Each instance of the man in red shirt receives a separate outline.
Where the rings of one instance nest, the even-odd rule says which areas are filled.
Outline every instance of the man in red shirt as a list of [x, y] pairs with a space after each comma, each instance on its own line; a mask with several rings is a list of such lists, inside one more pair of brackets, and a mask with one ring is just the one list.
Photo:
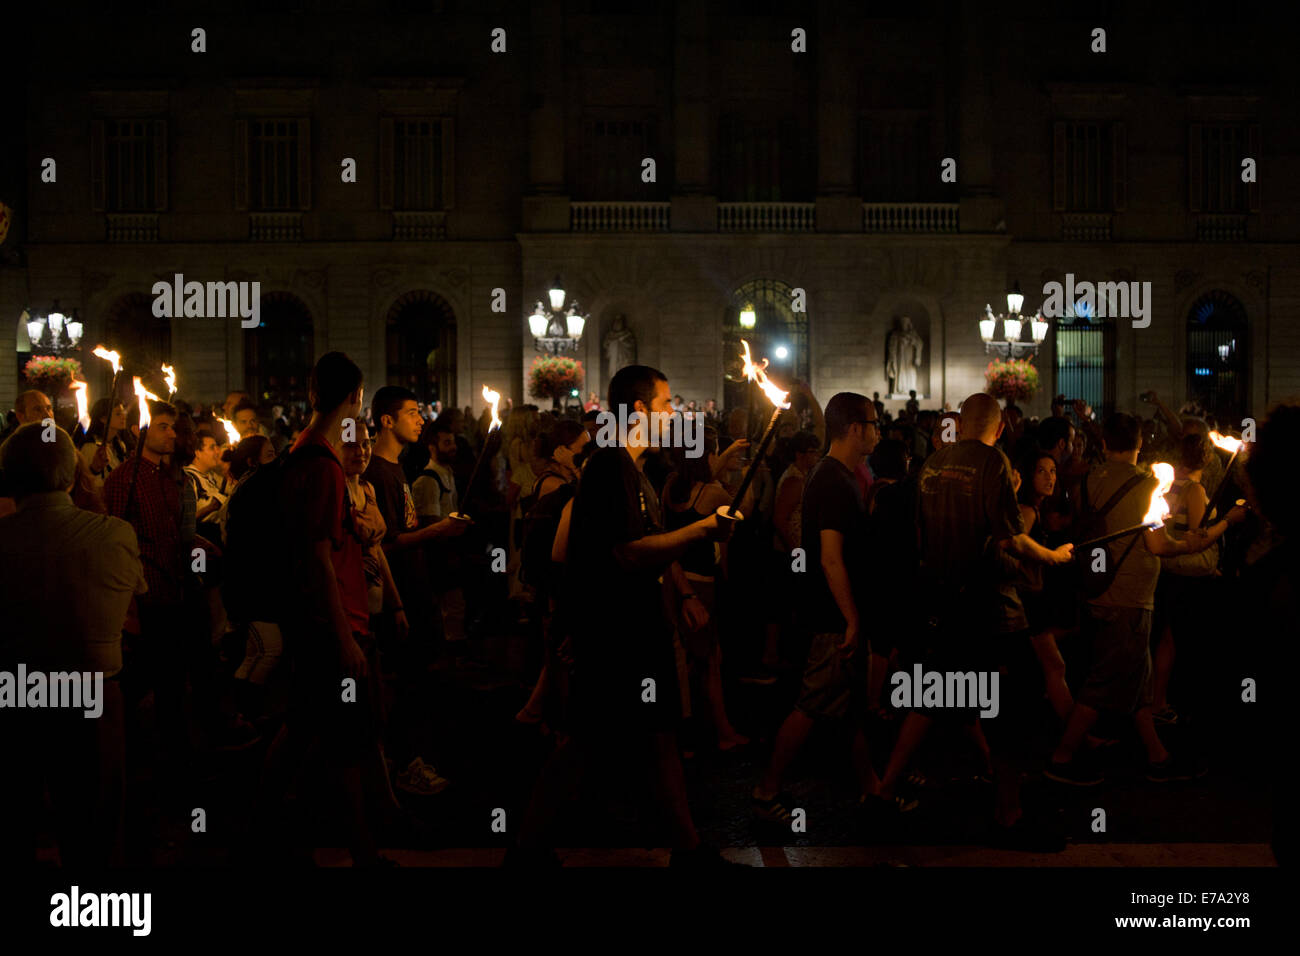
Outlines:
[[380, 862], [366, 812], [362, 781], [363, 773], [386, 775], [378, 742], [378, 668], [371, 637], [362, 543], [353, 532], [340, 452], [345, 421], [358, 429], [364, 388], [361, 369], [341, 352], [323, 355], [313, 369], [309, 390], [314, 413], [284, 463], [278, 492], [289, 571], [288, 598], [281, 622], [287, 656], [292, 663], [292, 688], [286, 723], [267, 754], [266, 797], [282, 798], [287, 780], [306, 756], [313, 739], [319, 739], [345, 808], [350, 850], [357, 866]]

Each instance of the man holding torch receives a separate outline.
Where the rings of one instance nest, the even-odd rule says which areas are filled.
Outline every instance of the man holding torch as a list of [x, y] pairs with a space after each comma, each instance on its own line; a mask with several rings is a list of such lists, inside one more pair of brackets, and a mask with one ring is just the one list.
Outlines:
[[[552, 550], [552, 559], [566, 566], [556, 626], [572, 647], [573, 736], [556, 750], [539, 777], [522, 829], [518, 854], [545, 853], [550, 827], [583, 763], [594, 768], [625, 758], [648, 779], [658, 805], [670, 824], [673, 842], [672, 865], [717, 865], [726, 863], [716, 851], [703, 847], [694, 826], [673, 730], [681, 712], [671, 628], [664, 602], [698, 603], [675, 564], [693, 542], [727, 540], [735, 521], [717, 513], [666, 533], [657, 492], [642, 471], [649, 446], [669, 443], [666, 427], [672, 393], [662, 371], [635, 364], [618, 370], [608, 388], [610, 411], [619, 422], [649, 416], [649, 427], [619, 428], [616, 442], [595, 450], [584, 469], [577, 496], [563, 509]], [[512, 855], [511, 862], [525, 862], [521, 855]]]
[[[1203, 776], [1205, 769], [1167, 751], [1156, 732], [1152, 716], [1150, 638], [1155, 591], [1162, 557], [1200, 552], [1211, 545], [1229, 526], [1245, 519], [1247, 509], [1235, 506], [1212, 530], [1190, 529], [1183, 540], [1174, 540], [1162, 524], [1148, 520], [1161, 504], [1157, 478], [1148, 476], [1105, 515], [1106, 533], [1138, 526], [1137, 539], [1132, 547], [1121, 541], [1103, 556], [1106, 562], [1118, 561], [1107, 589], [1084, 604], [1084, 627], [1092, 648], [1092, 666], [1067, 721], [1067, 726], [1043, 774], [1056, 782], [1085, 787], [1102, 783], [1102, 773], [1074, 755], [1103, 710], [1132, 715], [1148, 756], [1147, 780], [1160, 783]], [[1105, 502], [1139, 471], [1137, 462], [1142, 442], [1139, 421], [1129, 414], [1117, 413], [1108, 418], [1103, 429], [1104, 462], [1086, 476], [1088, 501]], [[1092, 549], [1088, 547], [1079, 560], [1094, 561]]]

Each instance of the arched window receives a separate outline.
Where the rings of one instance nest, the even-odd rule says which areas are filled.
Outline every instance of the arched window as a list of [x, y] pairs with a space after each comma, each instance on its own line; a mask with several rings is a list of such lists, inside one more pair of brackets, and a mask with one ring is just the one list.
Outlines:
[[[755, 394], [756, 386], [747, 385], [742, 373], [742, 339], [749, 343], [752, 357], [756, 362], [765, 357], [769, 359], [768, 372], [787, 391], [796, 379], [809, 379], [808, 317], [806, 312], [795, 312], [792, 307], [792, 288], [783, 282], [771, 280], [755, 280], [744, 285], [734, 293], [723, 322], [723, 407], [728, 410], [740, 407], [754, 407], [754, 418], [765, 418], [769, 412], [757, 406], [759, 402], [766, 404], [766, 399]], [[741, 325], [742, 313], [753, 312], [753, 328], [746, 328]]]
[[1238, 300], [1226, 292], [1216, 290], [1203, 295], [1192, 305], [1187, 318], [1187, 397], [1221, 420], [1238, 420], [1246, 414], [1249, 391], [1249, 356], [1248, 321], [1244, 308]]
[[448, 406], [456, 403], [456, 321], [454, 311], [445, 300], [429, 290], [414, 290], [400, 297], [389, 310], [386, 327], [387, 383], [409, 388], [425, 403], [441, 401]]
[[308, 401], [308, 381], [314, 362], [314, 338], [312, 317], [306, 306], [294, 296], [285, 292], [270, 292], [260, 297], [260, 326], [245, 331], [245, 366], [246, 386], [256, 402], [276, 404], [304, 403]]

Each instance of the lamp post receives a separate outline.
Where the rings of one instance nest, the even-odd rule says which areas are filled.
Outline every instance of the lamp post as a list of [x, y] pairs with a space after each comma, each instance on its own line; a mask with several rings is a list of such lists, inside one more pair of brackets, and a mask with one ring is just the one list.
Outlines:
[[527, 318], [529, 330], [535, 341], [535, 350], [556, 355], [568, 351], [577, 351], [589, 316], [581, 311], [579, 303], [573, 299], [565, 310], [566, 292], [558, 275], [548, 291], [549, 309], [540, 300], [536, 302], [534, 312]]
[[[979, 321], [979, 332], [985, 346], [986, 354], [994, 354], [1004, 357], [1017, 358], [1028, 355], [1036, 355], [1046, 336], [1050, 324], [1043, 318], [1041, 307], [1029, 321], [1031, 336], [1031, 341], [1022, 341], [1021, 336], [1025, 322], [1022, 318], [1022, 309], [1024, 298], [1017, 281], [1007, 295], [1007, 314], [995, 316], [990, 305], [986, 304], [984, 315]], [[999, 320], [1002, 326], [1003, 340], [995, 340]]]
[[59, 311], [57, 299], [52, 308], [48, 313], [32, 313], [29, 309], [24, 311], [22, 316], [33, 352], [38, 351], [58, 353], [70, 352], [79, 349], [83, 326], [75, 309], [70, 317]]

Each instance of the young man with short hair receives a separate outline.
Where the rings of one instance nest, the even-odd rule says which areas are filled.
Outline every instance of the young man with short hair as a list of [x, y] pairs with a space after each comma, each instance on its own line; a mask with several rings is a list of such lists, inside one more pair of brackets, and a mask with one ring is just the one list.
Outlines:
[[363, 476], [375, 489], [376, 499], [387, 528], [382, 544], [410, 629], [409, 638], [394, 645], [397, 677], [396, 688], [398, 715], [391, 726], [390, 750], [399, 762], [410, 756], [407, 769], [398, 776], [398, 786], [409, 792], [428, 795], [446, 788], [446, 781], [419, 754], [433, 735], [426, 708], [421, 704], [422, 684], [436, 651], [435, 642], [443, 631], [426, 559], [426, 545], [437, 539], [462, 535], [470, 523], [446, 516], [421, 528], [414, 498], [399, 458], [404, 447], [418, 441], [424, 422], [414, 393], [399, 386], [383, 386], [375, 394], [371, 407], [377, 428], [371, 461]]
[[[691, 592], [677, 561], [693, 542], [727, 540], [733, 523], [715, 514], [670, 532], [665, 532], [658, 495], [642, 470], [651, 439], [647, 428], [632, 428], [613, 445], [600, 448], [587, 461], [577, 495], [563, 510], [552, 549], [552, 558], [566, 566], [559, 614], [566, 623], [575, 662], [571, 695], [574, 718], [573, 736], [556, 750], [541, 773], [521, 831], [519, 853], [536, 853], [547, 844], [550, 826], [583, 764], [596, 767], [624, 758], [643, 774], [672, 830], [672, 866], [726, 864], [716, 851], [702, 846], [692, 818], [674, 732], [681, 711], [671, 627], [664, 614], [665, 599], [698, 610], [699, 596]], [[672, 396], [665, 375], [652, 367], [635, 365], [617, 371], [608, 390], [610, 410], [620, 420], [660, 413], [649, 422], [651, 428], [665, 426]]]
[[[1163, 526], [1106, 545], [1105, 563], [1118, 562], [1108, 589], [1085, 603], [1083, 629], [1092, 649], [1092, 665], [1067, 721], [1067, 725], [1044, 774], [1057, 782], [1080, 786], [1102, 783], [1102, 774], [1089, 762], [1075, 759], [1076, 752], [1102, 710], [1132, 715], [1148, 756], [1147, 779], [1158, 783], [1196, 778], [1206, 771], [1184, 755], [1171, 755], [1158, 737], [1152, 717], [1150, 637], [1155, 591], [1163, 556], [1196, 553], [1210, 546], [1231, 525], [1245, 519], [1246, 509], [1235, 507], [1210, 529], [1191, 529], [1185, 539], [1174, 540]], [[1140, 422], [1130, 414], [1116, 413], [1107, 419], [1102, 432], [1105, 462], [1091, 470], [1086, 479], [1086, 497], [1094, 509], [1100, 508], [1134, 478], [1146, 474], [1136, 466], [1142, 442]], [[1148, 474], [1125, 493], [1104, 517], [1106, 533], [1141, 524], [1159, 479]], [[1090, 562], [1095, 558], [1090, 554], [1080, 558]]]
[[856, 471], [880, 440], [875, 408], [867, 397], [849, 391], [833, 395], [824, 412], [830, 448], [805, 477], [801, 508], [801, 542], [809, 568], [800, 581], [805, 587], [795, 619], [812, 637], [798, 701], [778, 732], [769, 764], [751, 796], [751, 808], [757, 817], [785, 825], [791, 820], [792, 797], [780, 791], [784, 775], [819, 720], [853, 718], [851, 750], [863, 803], [878, 796], [880, 785], [870, 761], [861, 719], [865, 716], [868, 650], [864, 636], [865, 587], [871, 578], [867, 555], [867, 519]]

